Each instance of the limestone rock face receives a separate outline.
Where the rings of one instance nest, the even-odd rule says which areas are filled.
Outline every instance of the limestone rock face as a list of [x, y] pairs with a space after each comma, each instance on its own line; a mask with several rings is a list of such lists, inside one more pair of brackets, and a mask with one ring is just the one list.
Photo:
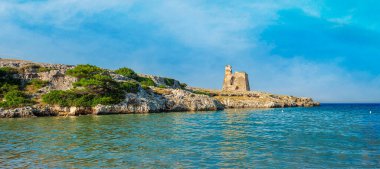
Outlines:
[[[279, 95], [274, 95], [269, 93], [250, 91], [249, 87], [248, 76], [246, 73], [241, 73], [237, 72], [233, 74], [230, 66], [227, 66], [223, 90], [212, 90], [197, 88], [187, 87], [186, 90], [181, 89], [181, 85], [179, 81], [162, 77], [149, 75], [144, 75], [140, 74], [140, 76], [152, 79], [159, 87], [150, 87], [149, 89], [140, 87], [138, 93], [125, 93], [125, 100], [118, 104], [112, 105], [98, 105], [94, 107], [62, 107], [51, 105], [45, 105], [41, 103], [35, 105], [5, 110], [0, 108], [0, 118], [25, 117], [54, 116], [73, 116], [95, 114], [151, 113], [156, 112], [191, 111], [208, 111], [221, 110], [225, 108], [266, 108], [303, 106], [304, 107], [316, 106], [320, 103], [314, 102], [311, 98], [307, 98]], [[67, 71], [75, 66], [67, 65], [38, 63], [9, 59], [0, 59], [0, 67], [4, 66], [9, 67], [17, 68], [20, 73], [16, 76], [26, 83], [32, 79], [38, 79], [50, 82], [46, 86], [29, 95], [36, 101], [41, 100], [41, 95], [47, 93], [52, 90], [67, 90], [72, 89], [73, 83], [77, 81], [77, 78], [65, 75]], [[133, 80], [108, 70], [113, 79], [120, 82]]]
[[96, 114], [101, 114], [124, 113], [122, 114], [131, 113], [144, 113], [157, 112], [164, 111], [166, 110], [165, 103], [165, 99], [157, 95], [150, 93], [148, 93], [143, 90], [136, 94], [130, 93], [126, 94], [126, 99], [122, 102], [118, 104], [114, 105], [99, 105], [95, 107], [93, 113]]
[[35, 107], [28, 106], [24, 107], [9, 109], [5, 110], [1, 108], [0, 109], [0, 118], [21, 118], [30, 117], [49, 116], [56, 116], [57, 114], [57, 113], [53, 111], [48, 107]]
[[164, 95], [164, 96], [167, 100], [166, 104], [169, 111], [193, 111], [212, 110], [220, 110], [224, 109], [223, 105], [220, 102], [213, 98], [206, 95], [197, 94], [191, 93], [191, 92], [179, 89], [175, 89], [177, 90], [172, 90], [170, 94]]
[[214, 110], [218, 110], [223, 109], [223, 106], [216, 100], [208, 96], [195, 94], [184, 90], [178, 89], [164, 89], [169, 93], [165, 94], [158, 94], [141, 91], [137, 94], [127, 94], [125, 101], [119, 104], [115, 105], [99, 105], [95, 107], [93, 113], [96, 114], [129, 113], [150, 113], [155, 112], [178, 111], [197, 111]]
[[35, 115], [33, 113], [33, 108], [31, 107], [21, 107], [23, 108], [18, 108], [5, 110], [0, 108], [0, 118], [8, 118], [25, 117], [35, 117]]
[[12, 59], [6, 59], [0, 58], [0, 67], [8, 67], [19, 68], [28, 67], [28, 70], [31, 71], [35, 70], [39, 65], [39, 67], [43, 67], [51, 69], [69, 69], [75, 67], [71, 65], [59, 64], [40, 63], [38, 63], [29, 61]]
[[73, 87], [72, 84], [77, 81], [77, 78], [65, 75], [66, 71], [66, 69], [61, 69], [57, 70], [51, 70], [46, 72], [42, 72], [38, 73], [38, 78], [45, 81], [49, 81], [50, 83], [48, 89], [51, 90], [67, 90], [72, 88]]
[[[49, 86], [46, 90], [48, 91], [53, 90], [67, 90], [72, 88], [72, 84], [78, 80], [74, 77], [66, 76], [65, 74], [67, 70], [72, 68], [75, 66], [68, 65], [58, 64], [36, 63], [27, 61], [11, 59], [0, 59], [0, 67], [9, 67], [16, 68], [22, 71], [22, 74], [19, 74], [20, 78], [26, 81], [34, 78], [50, 82]], [[44, 68], [42, 72], [40, 68]]]
[[315, 102], [310, 98], [301, 98], [290, 96], [286, 96], [274, 95], [266, 93], [254, 92], [247, 92], [243, 93], [223, 94], [214, 97], [221, 102], [226, 108], [269, 108], [292, 107], [306, 107], [319, 106], [319, 102]]

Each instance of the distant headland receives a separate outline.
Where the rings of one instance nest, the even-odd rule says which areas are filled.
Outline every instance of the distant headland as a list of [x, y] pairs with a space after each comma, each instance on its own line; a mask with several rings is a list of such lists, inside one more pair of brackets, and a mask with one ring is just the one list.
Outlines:
[[290, 107], [310, 107], [320, 105], [309, 98], [279, 95], [256, 91], [251, 91], [247, 73], [241, 72], [232, 73], [232, 67], [229, 65], [225, 67], [225, 75], [222, 90], [215, 90], [191, 87], [175, 79], [151, 75], [139, 74], [126, 67], [115, 70], [110, 70], [87, 64], [74, 66], [70, 65], [58, 64], [37, 63], [23, 60], [5, 59], [0, 59], [0, 118], [27, 117], [52, 116], [72, 116], [83, 115], [143, 113], [188, 111], [202, 111], [221, 110], [227, 108], [267, 108]]

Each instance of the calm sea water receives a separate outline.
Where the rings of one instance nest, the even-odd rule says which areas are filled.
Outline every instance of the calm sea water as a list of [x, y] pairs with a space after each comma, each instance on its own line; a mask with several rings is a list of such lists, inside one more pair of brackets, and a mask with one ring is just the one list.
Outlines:
[[341, 168], [380, 168], [380, 105], [361, 104], [325, 105], [314, 108], [297, 108], [254, 110], [229, 110], [213, 112], [173, 113], [98, 116], [64, 117], [52, 117], [21, 119], [0, 119], [0, 168], [30, 167], [35, 168], [97, 168], [101, 167], [120, 168]]

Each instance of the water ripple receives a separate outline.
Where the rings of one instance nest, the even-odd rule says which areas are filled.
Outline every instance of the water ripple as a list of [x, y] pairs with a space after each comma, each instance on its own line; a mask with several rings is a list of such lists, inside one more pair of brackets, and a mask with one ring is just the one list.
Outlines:
[[[281, 109], [251, 110], [230, 110], [214, 112], [176, 113], [96, 116], [35, 118], [27, 119], [0, 119], [0, 167], [5, 168], [97, 168], [101, 167], [118, 168], [259, 168], [267, 167], [286, 168], [380, 168], [380, 105], [325, 105], [316, 108], [288, 108], [282, 113]], [[369, 108], [374, 113], [368, 114]]]

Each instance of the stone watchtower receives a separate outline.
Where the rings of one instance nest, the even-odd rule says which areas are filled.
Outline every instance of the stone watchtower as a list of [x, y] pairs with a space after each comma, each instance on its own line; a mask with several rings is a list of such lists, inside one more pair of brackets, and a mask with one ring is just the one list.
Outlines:
[[248, 74], [244, 72], [238, 72], [232, 73], [232, 67], [229, 65], [228, 64], [225, 68], [225, 75], [224, 79], [223, 88], [222, 90], [227, 91], [250, 91], [249, 81], [248, 78]]

